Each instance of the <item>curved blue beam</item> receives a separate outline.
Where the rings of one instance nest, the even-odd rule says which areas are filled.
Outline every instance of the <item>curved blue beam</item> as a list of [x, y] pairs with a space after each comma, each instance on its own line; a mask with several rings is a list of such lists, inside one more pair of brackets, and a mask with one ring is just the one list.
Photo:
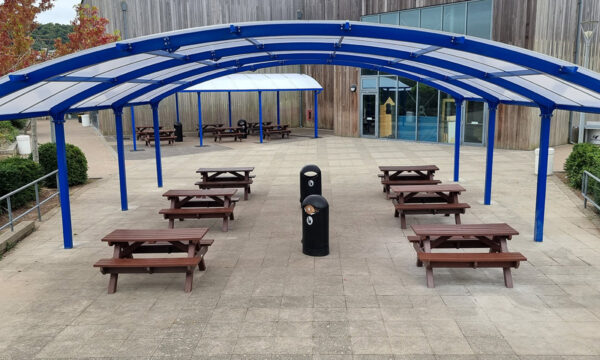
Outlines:
[[[10, 93], [42, 80], [87, 66], [126, 56], [160, 50], [172, 52], [183, 46], [194, 45], [218, 41], [246, 38], [257, 38], [276, 35], [281, 36], [313, 36], [358, 37], [402, 41], [414, 43], [416, 38], [420, 44], [450, 48], [476, 54], [482, 54], [552, 75], [600, 93], [600, 81], [592, 76], [593, 72], [579, 69], [576, 65], [546, 56], [536, 56], [536, 53], [504, 44], [468, 37], [420, 29], [350, 22], [329, 21], [325, 22], [289, 22], [243, 23], [239, 25], [219, 26], [159, 34], [137, 40], [106, 45], [53, 61], [47, 66], [35, 66], [9, 75], [10, 82], [2, 84], [3, 89], [0, 95]], [[186, 60], [185, 55], [180, 58]]]
[[[340, 55], [335, 59], [317, 60], [327, 58], [326, 54], [303, 54], [302, 56], [298, 55], [282, 55], [285, 59], [298, 60], [298, 57], [306, 59], [302, 61], [296, 61], [296, 64], [330, 64], [344, 62], [344, 59], [349, 59], [349, 66], [362, 67], [371, 66], [374, 70], [383, 69], [389, 71], [393, 68], [383, 67], [387, 62], [370, 58], [354, 57], [350, 58], [344, 55]], [[113, 103], [112, 106], [122, 106], [126, 104], [130, 101], [158, 88], [164, 85], [153, 84], [145, 87], [119, 99], [118, 101]], [[267, 62], [272, 58], [269, 56], [259, 56], [248, 58], [243, 62], [234, 60], [222, 63], [220, 67], [225, 69], [247, 64], [258, 64]], [[204, 68], [194, 69], [174, 76], [164, 81], [170, 83], [211, 71], [215, 71], [215, 68]], [[398, 75], [420, 81], [450, 94], [457, 94], [459, 98], [463, 96], [454, 91], [425, 79], [403, 72]], [[484, 100], [497, 102], [498, 99], [482, 92], [477, 88], [465, 85], [467, 91], [477, 94], [481, 94]], [[181, 91], [192, 85], [201, 81], [189, 82], [177, 88], [177, 91]], [[431, 72], [426, 72], [426, 76], [437, 77], [442, 81], [443, 77]], [[270, 61], [275, 66], [281, 65], [281, 61]], [[372, 60], [377, 62], [377, 65], [372, 65], [365, 60]], [[284, 60], [287, 65], [293, 64], [290, 61]], [[252, 68], [245, 67], [246, 70], [252, 70]], [[207, 79], [203, 78], [199, 80], [205, 81]], [[401, 67], [399, 65], [393, 69]]]
[[[490, 77], [484, 72], [474, 70], [470, 71], [468, 67], [448, 61], [428, 57], [424, 55], [415, 57], [409, 52], [383, 48], [375, 46], [353, 45], [344, 45], [340, 48], [328, 43], [293, 43], [293, 49], [287, 44], [266, 44], [263, 48], [259, 49], [254, 46], [243, 46], [217, 50], [210, 53], [206, 52], [199, 53], [189, 56], [190, 61], [207, 60], [209, 56], [219, 58], [244, 54], [284, 51], [309, 51], [341, 51], [356, 54], [375, 55], [393, 58], [410, 60], [414, 62], [422, 62], [426, 64], [458, 72], [475, 77], [480, 77], [502, 87], [501, 82], [517, 87], [510, 90], [518, 94], [529, 98], [537, 96], [539, 101], [539, 95], [525, 88], [517, 86], [503, 79]], [[174, 65], [172, 60], [162, 62], [163, 66], [156, 64], [146, 71], [137, 70], [122, 75], [110, 82], [104, 82], [94, 86], [69, 99], [62, 102], [54, 107], [54, 111], [65, 111], [73, 105], [98, 93], [141, 76], [150, 75], [154, 72], [176, 66], [183, 65], [186, 63], [179, 61]], [[463, 82], [428, 70], [428, 76], [447, 82], [451, 80], [453, 85], [462, 87], [467, 85]], [[174, 81], [169, 79], [163, 79], [158, 83], [139, 89], [148, 92]], [[423, 71], [419, 67], [400, 64], [379, 59], [381, 64], [407, 66], [406, 70], [417, 72]], [[283, 59], [287, 54], [268, 55], [270, 60]], [[208, 65], [210, 69], [227, 66], [224, 61], [213, 66]], [[245, 58], [236, 62], [246, 62]], [[115, 105], [123, 104], [122, 100]], [[520, 94], [520, 90], [528, 93]], [[336, 53], [336, 57], [343, 56]], [[490, 98], [485, 100], [492, 101]]]
[[[401, 64], [388, 65], [387, 61], [365, 57], [344, 55], [336, 55], [335, 60], [344, 61], [358, 64], [358, 67], [363, 67], [367, 64], [374, 66], [376, 70], [383, 70], [387, 72], [394, 73], [391, 69], [398, 70], [406, 70], [412, 72], [421, 74], [454, 85], [481, 97], [485, 101], [493, 103], [497, 103], [501, 102], [498, 98], [484, 92], [478, 88], [463, 83], [459, 83], [457, 80], [447, 79], [445, 76], [437, 74], [428, 70], [421, 69]], [[306, 64], [310, 63], [326, 65], [329, 64], [334, 64], [334, 60], [331, 59], [328, 54], [315, 53], [315, 54], [280, 55], [279, 57], [284, 64], [291, 65], [295, 63], [300, 64]], [[158, 101], [176, 92], [181, 91], [189, 87], [207, 80], [209, 78], [214, 78], [219, 76], [210, 76], [201, 78], [188, 82], [173, 89], [160, 94], [148, 101]], [[405, 76], [410, 74], [399, 75], [406, 77], [425, 83], [435, 88], [442, 90], [439, 85], [421, 77], [409, 76]], [[256, 64], [251, 66], [258, 68]], [[296, 61], [288, 61], [288, 59], [294, 60]]]

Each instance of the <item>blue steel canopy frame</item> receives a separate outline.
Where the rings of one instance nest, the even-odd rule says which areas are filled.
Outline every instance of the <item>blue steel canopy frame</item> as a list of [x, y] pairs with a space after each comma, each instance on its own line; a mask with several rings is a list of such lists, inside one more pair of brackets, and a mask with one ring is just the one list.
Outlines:
[[[276, 107], [277, 125], [280, 126], [280, 92], [295, 91], [313, 91], [317, 94], [323, 90], [322, 86], [306, 75], [302, 75], [313, 80], [314, 86], [310, 87], [299, 86], [295, 87], [290, 86], [281, 88], [277, 87], [268, 88], [259, 86], [258, 84], [242, 89], [226, 89], [221, 86], [217, 89], [195, 89], [193, 86], [182, 89], [178, 86], [176, 94], [180, 92], [198, 93], [198, 101], [200, 101], [200, 94], [206, 92], [227, 92], [228, 100], [228, 123], [230, 128], [232, 125], [232, 119], [231, 96], [231, 92], [258, 92], [259, 124], [259, 142], [263, 144], [264, 136], [263, 132], [262, 109], [262, 92], [276, 92]], [[250, 70], [254, 71], [258, 68], [273, 67], [273, 64], [267, 62], [269, 66], [265, 66], [265, 63], [254, 63], [249, 67], [241, 67], [230, 68], [209, 76], [203, 77], [201, 81], [194, 81], [194, 85], [202, 83], [246, 70]], [[318, 138], [318, 123], [315, 121], [314, 137]], [[171, 92], [167, 95], [155, 98], [156, 101], [161, 101], [165, 96], [169, 96]], [[316, 113], [318, 104], [316, 95], [315, 96], [315, 111]], [[202, 118], [199, 114], [199, 126], [202, 126]], [[262, 79], [249, 79], [255, 82], [260, 82]], [[203, 146], [201, 138], [200, 146]], [[236, 79], [227, 79], [231, 81]], [[275, 74], [278, 76], [283, 74]]]
[[[505, 44], [459, 35], [427, 30], [386, 25], [333, 21], [276, 21], [213, 26], [158, 34], [101, 46], [30, 67], [0, 78], [0, 120], [51, 115], [57, 128], [57, 152], [65, 248], [72, 247], [72, 242], [63, 125], [65, 112], [108, 109], [115, 110], [115, 120], [121, 122], [122, 107], [144, 104], [152, 105], [154, 124], [158, 123], [158, 104], [163, 98], [195, 83], [234, 72], [290, 64], [323, 64], [355, 66], [384, 71], [414, 79], [446, 92], [455, 98], [457, 106], [464, 100], [486, 101], [495, 108], [496, 104], [535, 106], [541, 108], [540, 153], [536, 202], [535, 241], [541, 241], [543, 236], [548, 145], [551, 116], [555, 109], [600, 113], [600, 75], [562, 60]], [[491, 169], [494, 143], [488, 141], [486, 176], [486, 196], [491, 193]], [[120, 65], [131, 70], [114, 75], [104, 75], [102, 64], [121, 61]], [[192, 70], [168, 77], [158, 74], [163, 70], [187, 66]], [[33, 96], [38, 102], [19, 111], [19, 99]], [[156, 140], [157, 181], [161, 187], [160, 144]], [[455, 180], [458, 180], [459, 142], [455, 147]], [[66, 82], [65, 87], [49, 92], [45, 85]], [[134, 91], [120, 91], [122, 86], [133, 87]], [[67, 97], [69, 87], [78, 91]], [[39, 97], [40, 92], [53, 95], [46, 98]], [[252, 53], [268, 55], [247, 58]], [[151, 63], [136, 66], [135, 61]], [[150, 55], [163, 60], [154, 62]], [[461, 119], [457, 107], [457, 123]], [[313, 38], [303, 43], [302, 38]], [[119, 177], [124, 180], [124, 169]], [[92, 102], [99, 98], [107, 101]], [[457, 125], [456, 134], [461, 135]]]

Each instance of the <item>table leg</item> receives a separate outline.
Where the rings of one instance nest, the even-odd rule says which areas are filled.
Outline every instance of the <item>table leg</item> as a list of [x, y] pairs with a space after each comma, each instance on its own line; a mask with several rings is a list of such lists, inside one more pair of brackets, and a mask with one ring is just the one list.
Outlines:
[[228, 231], [229, 219], [229, 215], [225, 215], [223, 218], [222, 230], [223, 232], [227, 232]]
[[[505, 267], [504, 269], [503, 267], [503, 271], [505, 286], [508, 288], [513, 288], [513, 284], [512, 275], [510, 267]], [[501, 240], [500, 238], [500, 251], [503, 252], [508, 252], [507, 243], [506, 239], [502, 238]]]
[[[188, 267], [186, 273], [185, 288], [185, 292], [190, 292], [192, 291], [193, 283], [193, 276], [194, 268], [196, 267]], [[196, 245], [195, 243], [190, 241], [188, 245], [188, 257], [194, 257], [196, 254]]]
[[[112, 294], [116, 292], [117, 288], [118, 277], [118, 273], [111, 273], [110, 276], [108, 288], [108, 294]], [[120, 244], [115, 244], [114, 247], [113, 254], [113, 258], [118, 259], [121, 257], [122, 249]]]
[[[429, 262], [426, 265], [426, 277], [427, 287], [430, 288], [434, 288], [433, 269], [433, 268]], [[431, 252], [431, 246], [430, 239], [426, 238], [423, 243], [424, 252], [429, 253]]]

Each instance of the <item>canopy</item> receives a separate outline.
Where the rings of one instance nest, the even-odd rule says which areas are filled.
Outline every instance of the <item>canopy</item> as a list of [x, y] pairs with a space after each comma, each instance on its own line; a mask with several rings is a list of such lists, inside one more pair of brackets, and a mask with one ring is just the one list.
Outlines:
[[306, 64], [326, 64], [362, 67], [407, 77], [435, 87], [459, 99], [463, 99], [589, 112], [600, 112], [600, 75], [565, 61], [518, 47], [479, 38], [423, 29], [369, 23], [334, 21], [277, 21], [244, 23], [193, 28], [120, 41], [79, 52], [21, 70], [0, 78], [0, 120], [156, 103], [165, 97], [199, 83], [236, 72], [283, 65]]
[[293, 91], [316, 90], [323, 90], [322, 86], [314, 79], [308, 75], [290, 73], [292, 74], [236, 74], [224, 76], [217, 79], [210, 80], [190, 87], [181, 92], [235, 92], [258, 91]]
[[[115, 114], [122, 210], [127, 210], [127, 198], [123, 149], [122, 107], [149, 104], [153, 112], [158, 187], [162, 187], [158, 108], [162, 99], [197, 84], [235, 73], [285, 65], [318, 64], [358, 67], [400, 76], [429, 85], [447, 93], [456, 100], [456, 114], [455, 139], [460, 139], [461, 104], [463, 100], [484, 101], [488, 103], [489, 113], [484, 204], [491, 204], [492, 171], [496, 108], [499, 103], [539, 107], [541, 111], [540, 144], [534, 237], [536, 241], [542, 241], [546, 190], [546, 178], [551, 116], [555, 109], [600, 113], [600, 74], [560, 59], [502, 43], [459, 34], [391, 25], [344, 21], [264, 21], [193, 28], [125, 40], [75, 53], [23, 69], [0, 78], [0, 120], [51, 115], [55, 125], [64, 240], [66, 248], [73, 247], [65, 150], [64, 113], [113, 108]], [[460, 141], [455, 141], [454, 180], [458, 182]]]

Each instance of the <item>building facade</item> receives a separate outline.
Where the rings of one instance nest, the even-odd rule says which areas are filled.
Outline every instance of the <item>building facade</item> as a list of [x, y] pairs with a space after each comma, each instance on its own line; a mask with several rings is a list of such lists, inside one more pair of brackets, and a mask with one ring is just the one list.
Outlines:
[[[600, 1], [590, 0], [307, 0], [84, 0], [85, 4], [97, 5], [102, 15], [110, 20], [109, 31], [118, 30], [126, 38], [192, 27], [248, 21], [279, 20], [350, 20], [418, 27], [469, 35], [511, 44], [581, 64], [582, 48], [579, 24], [583, 21], [600, 19]], [[426, 85], [394, 75], [338, 66], [307, 65], [268, 69], [273, 72], [301, 72], [313, 76], [325, 89], [319, 96], [319, 127], [333, 130], [336, 135], [445, 143], [454, 143], [455, 105], [452, 97]], [[539, 143], [539, 110], [534, 108], [500, 105], [497, 112], [496, 147], [514, 149], [534, 149]], [[487, 105], [479, 102], [463, 102], [462, 143], [480, 145], [486, 144], [487, 124]], [[295, 126], [312, 126], [312, 119], [306, 115], [314, 108], [312, 94], [281, 93], [282, 122]], [[578, 125], [579, 114], [556, 110], [552, 123], [551, 145], [566, 144]], [[202, 116], [207, 123], [224, 123], [227, 117], [227, 94], [205, 94], [203, 98]], [[258, 118], [257, 94], [232, 94], [233, 118], [254, 121]], [[188, 94], [179, 94], [179, 115], [186, 132], [195, 131], [197, 115], [196, 97]], [[175, 120], [175, 96], [161, 101], [160, 112], [161, 122], [167, 126]], [[103, 133], [110, 134], [114, 132], [114, 119], [109, 111], [99, 113], [99, 126]], [[263, 96], [264, 121], [275, 118], [275, 97]], [[589, 68], [600, 71], [598, 43], [593, 38]], [[151, 122], [151, 111], [142, 106], [136, 108], [136, 121], [143, 124]], [[131, 130], [126, 120], [126, 132]]]

